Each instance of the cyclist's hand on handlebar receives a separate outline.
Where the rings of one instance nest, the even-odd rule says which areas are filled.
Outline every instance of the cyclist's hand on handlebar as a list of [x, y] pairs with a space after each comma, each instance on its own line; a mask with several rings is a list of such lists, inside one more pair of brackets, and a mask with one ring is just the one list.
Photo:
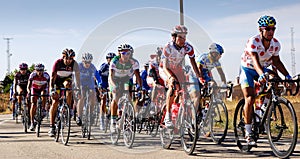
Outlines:
[[205, 81], [206, 82], [204, 78], [203, 77], [199, 77], [199, 82], [203, 85], [205, 85]]
[[261, 74], [258, 79], [258, 82], [262, 85], [266, 83], [268, 79], [268, 73], [267, 72], [262, 74]]

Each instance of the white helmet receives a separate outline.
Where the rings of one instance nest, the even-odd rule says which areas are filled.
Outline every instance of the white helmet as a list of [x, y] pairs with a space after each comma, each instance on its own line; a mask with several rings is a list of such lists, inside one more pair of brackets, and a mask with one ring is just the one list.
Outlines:
[[85, 62], [90, 62], [94, 59], [93, 58], [92, 54], [91, 54], [87, 52], [88, 53], [84, 53], [82, 56], [82, 61]]
[[173, 35], [182, 34], [187, 34], [187, 28], [183, 25], [179, 25], [175, 26], [172, 30], [171, 35], [172, 33], [172, 37]]

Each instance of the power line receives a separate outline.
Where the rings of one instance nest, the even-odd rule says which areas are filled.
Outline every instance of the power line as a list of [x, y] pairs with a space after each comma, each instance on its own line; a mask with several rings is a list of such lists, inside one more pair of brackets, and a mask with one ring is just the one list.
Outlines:
[[7, 52], [6, 50], [7, 54], [7, 75], [10, 74], [10, 58], [12, 55], [10, 52], [10, 40], [14, 39], [12, 38], [2, 38], [7, 41]]

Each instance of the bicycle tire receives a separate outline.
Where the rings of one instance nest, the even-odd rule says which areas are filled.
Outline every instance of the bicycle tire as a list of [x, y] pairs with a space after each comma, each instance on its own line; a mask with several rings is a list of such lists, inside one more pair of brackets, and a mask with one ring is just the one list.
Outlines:
[[245, 100], [243, 99], [241, 99], [238, 103], [235, 110], [233, 122], [234, 132], [235, 138], [238, 148], [242, 151], [247, 151], [247, 152], [251, 150], [252, 148], [252, 146], [248, 146], [246, 141], [245, 138], [245, 124], [244, 120], [243, 111], [245, 103]]
[[84, 106], [82, 116], [82, 125], [81, 126], [82, 138], [85, 138], [87, 135], [87, 126], [88, 122], [87, 119], [88, 121], [87, 117], [88, 115], [87, 112], [88, 114], [87, 107], [89, 106], [85, 105]]
[[124, 143], [128, 148], [132, 148], [134, 142], [136, 129], [136, 123], [135, 112], [132, 104], [128, 101], [127, 100], [126, 108], [125, 106], [122, 115], [123, 117], [124, 115], [123, 125], [122, 123], [123, 137]]
[[60, 126], [60, 130], [61, 140], [64, 145], [67, 145], [69, 140], [70, 135], [71, 119], [70, 114], [70, 110], [67, 104], [64, 104], [61, 110], [60, 111], [60, 119], [61, 123]]
[[174, 130], [170, 129], [168, 129], [165, 125], [164, 120], [166, 112], [166, 104], [163, 104], [165, 105], [161, 108], [160, 117], [160, 121], [159, 130], [160, 134], [161, 144], [164, 149], [169, 149], [171, 146], [174, 136]]
[[91, 126], [92, 122], [93, 119], [91, 118], [93, 117], [92, 113], [92, 109], [91, 105], [88, 105], [88, 113], [87, 120], [88, 118], [87, 123], [87, 139], [90, 140], [91, 138], [91, 130], [92, 124]]
[[26, 134], [28, 132], [27, 129], [28, 131], [29, 120], [27, 106], [24, 104], [22, 104], [23, 108], [23, 115], [22, 116], [23, 120], [22, 118], [24, 131]]
[[211, 120], [210, 121], [211, 126], [210, 127], [210, 135], [215, 143], [220, 144], [225, 140], [227, 134], [228, 126], [228, 113], [227, 108], [224, 102], [220, 101], [217, 102], [212, 104], [211, 105], [211, 109], [208, 115], [209, 115]]
[[[284, 158], [288, 158], [293, 152], [295, 148], [297, 142], [298, 132], [298, 127], [296, 114], [292, 104], [286, 99], [282, 97], [278, 97], [277, 102], [274, 103], [271, 108], [276, 108], [274, 109], [269, 109], [266, 123], [267, 127], [268, 140], [269, 140], [270, 145], [273, 152], [277, 157]], [[271, 111], [276, 109], [277, 107], [282, 113], [283, 111], [283, 115], [282, 118], [278, 120], [278, 117], [276, 120], [272, 115], [275, 113]], [[279, 139], [277, 134], [277, 140], [274, 140], [274, 136], [273, 133], [278, 133], [278, 128], [279, 130], [280, 137]], [[284, 148], [286, 147], [287, 149]]]
[[36, 113], [37, 118], [36, 133], [37, 137], [40, 137], [40, 130], [42, 118], [42, 105], [40, 105], [41, 103], [40, 104], [41, 101], [36, 102], [38, 103], [37, 110], [37, 115]]
[[180, 129], [181, 135], [181, 141], [184, 151], [189, 155], [193, 154], [194, 151], [197, 143], [198, 135], [197, 118], [196, 111], [194, 106], [190, 101], [185, 104], [184, 109], [182, 105], [178, 117], [181, 118], [181, 125]]

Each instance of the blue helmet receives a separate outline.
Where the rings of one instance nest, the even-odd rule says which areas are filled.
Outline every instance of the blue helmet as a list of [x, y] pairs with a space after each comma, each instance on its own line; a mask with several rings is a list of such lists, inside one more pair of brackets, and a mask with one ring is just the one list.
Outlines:
[[276, 25], [276, 21], [274, 17], [265, 15], [263, 16], [261, 16], [258, 21], [259, 27], [263, 27], [274, 26]]
[[214, 43], [212, 43], [209, 47], [209, 52], [211, 53], [212, 52], [216, 52], [220, 54], [221, 56], [224, 52], [224, 50], [221, 45]]

